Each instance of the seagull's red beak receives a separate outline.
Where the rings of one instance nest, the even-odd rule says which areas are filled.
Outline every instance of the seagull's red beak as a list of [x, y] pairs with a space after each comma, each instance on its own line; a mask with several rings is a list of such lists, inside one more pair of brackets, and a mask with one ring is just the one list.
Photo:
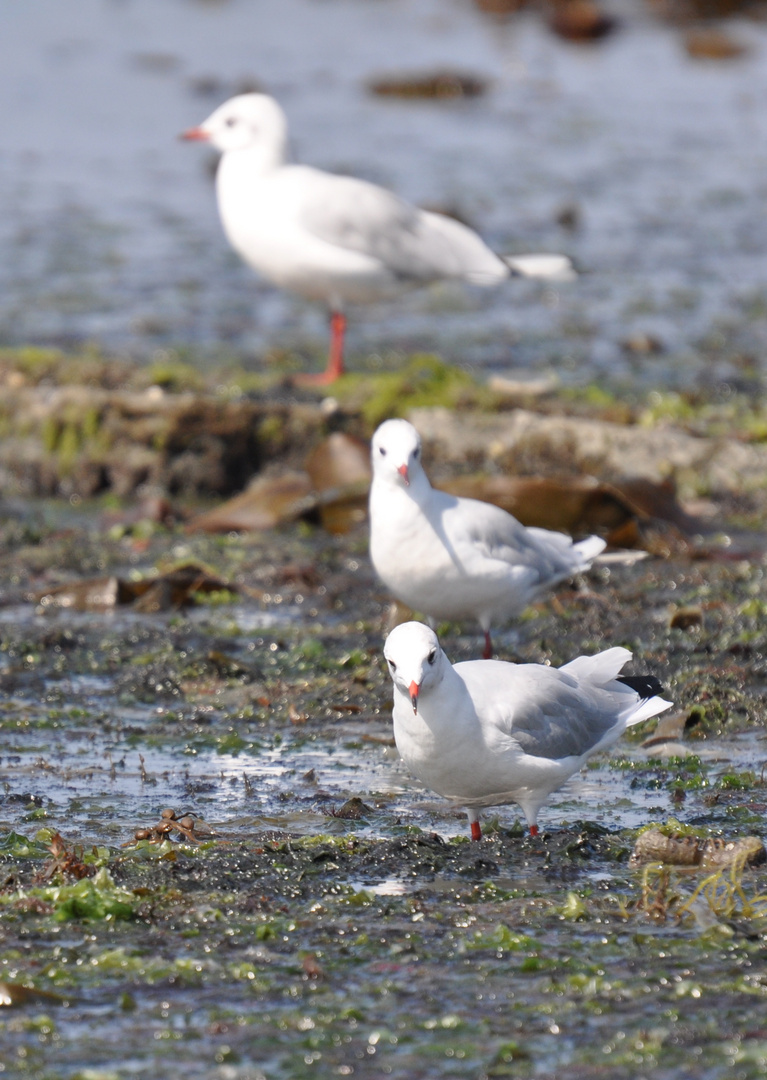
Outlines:
[[417, 705], [419, 689], [419, 685], [413, 680], [408, 688], [409, 692], [410, 698], [414, 713], [417, 714]]
[[194, 127], [182, 132], [179, 136], [180, 139], [188, 141], [209, 141], [209, 134], [202, 127]]
[[409, 477], [407, 464], [402, 463], [397, 469], [398, 473], [403, 477], [404, 482], [406, 486], [409, 486]]

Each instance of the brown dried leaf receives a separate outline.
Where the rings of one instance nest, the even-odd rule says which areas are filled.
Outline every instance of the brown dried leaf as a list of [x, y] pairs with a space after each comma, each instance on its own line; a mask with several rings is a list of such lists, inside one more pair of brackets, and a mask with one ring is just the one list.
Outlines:
[[669, 479], [658, 482], [642, 477], [622, 477], [607, 487], [614, 492], [638, 518], [655, 519], [672, 524], [684, 533], [694, 534], [711, 529], [711, 525], [687, 513], [677, 500], [675, 483]]
[[59, 994], [39, 990], [16, 983], [0, 981], [0, 1007], [16, 1007], [31, 1004], [47, 1003], [52, 1004], [62, 1004], [67, 1000]]
[[306, 469], [314, 489], [320, 492], [365, 480], [370, 481], [371, 477], [370, 452], [368, 444], [361, 440], [341, 432], [335, 432], [320, 442], [311, 452], [306, 461]]
[[164, 574], [139, 581], [128, 581], [115, 577], [91, 579], [59, 586], [37, 595], [36, 601], [43, 609], [64, 608], [79, 611], [97, 611], [121, 605], [133, 605], [138, 611], [151, 612], [175, 609], [193, 601], [194, 594], [198, 592], [214, 592], [226, 589], [237, 590], [208, 572], [205, 568], [193, 563], [188, 563], [177, 567]]
[[566, 480], [546, 477], [473, 476], [458, 478], [443, 485], [444, 489], [455, 495], [476, 498], [500, 506], [526, 525], [575, 533], [613, 529], [634, 517], [634, 511], [619, 494], [589, 477], [577, 477]]
[[216, 508], [193, 519], [186, 528], [190, 532], [207, 532], [250, 531], [272, 528], [280, 524], [296, 520], [317, 506], [317, 499], [308, 476], [305, 472], [290, 471], [277, 476], [260, 477], [243, 492]]
[[114, 576], [69, 583], [49, 589], [35, 597], [36, 602], [44, 609], [67, 609], [75, 611], [91, 611], [112, 608], [118, 604], [128, 602], [122, 582]]
[[642, 742], [642, 747], [649, 747], [671, 741], [676, 742], [682, 740], [688, 721], [688, 716], [683, 712], [674, 712], [670, 714], [667, 713], [661, 716], [653, 733]]
[[667, 481], [659, 483], [640, 478], [624, 478], [612, 484], [602, 483], [588, 476], [564, 479], [545, 477], [480, 476], [460, 477], [443, 485], [445, 490], [457, 495], [476, 498], [499, 505], [525, 525], [563, 531], [576, 535], [595, 532], [605, 536], [613, 547], [640, 548], [663, 557], [690, 550], [684, 534], [704, 532], [708, 526], [685, 512], [676, 499], [674, 485]]
[[336, 432], [326, 438], [313, 449], [306, 461], [306, 467], [313, 488], [321, 496], [319, 500], [321, 522], [324, 528], [337, 535], [343, 535], [366, 518], [367, 496], [371, 478], [369, 444], [344, 433]]

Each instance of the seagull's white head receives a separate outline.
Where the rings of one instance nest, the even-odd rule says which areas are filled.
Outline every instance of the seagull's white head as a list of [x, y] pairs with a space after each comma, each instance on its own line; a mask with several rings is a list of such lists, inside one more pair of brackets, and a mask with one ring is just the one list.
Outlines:
[[412, 424], [402, 419], [390, 419], [381, 424], [374, 434], [371, 446], [371, 459], [374, 476], [407, 487], [422, 473], [420, 436]]
[[388, 636], [384, 646], [384, 653], [394, 685], [410, 699], [415, 714], [418, 710], [419, 695], [437, 685], [443, 678], [443, 665], [449, 662], [442, 651], [437, 637], [433, 630], [420, 622], [407, 622], [396, 627]]
[[208, 141], [222, 153], [258, 147], [268, 150], [275, 159], [283, 160], [287, 140], [287, 122], [282, 109], [274, 99], [264, 94], [250, 93], [233, 97], [216, 109], [200, 126], [184, 132], [181, 137], [188, 140]]

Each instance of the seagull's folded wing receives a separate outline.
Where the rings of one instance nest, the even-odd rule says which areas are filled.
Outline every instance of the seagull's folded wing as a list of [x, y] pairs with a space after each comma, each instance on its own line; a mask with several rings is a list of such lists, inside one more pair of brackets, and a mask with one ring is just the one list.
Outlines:
[[508, 670], [493, 668], [488, 672], [458, 664], [457, 668], [466, 682], [475, 701], [482, 701], [493, 728], [499, 736], [513, 739], [527, 755], [552, 760], [581, 757], [598, 745], [617, 723], [615, 705], [605, 693], [578, 686], [576, 679], [555, 669], [537, 665], [508, 666]]
[[526, 567], [533, 571], [536, 579], [546, 580], [550, 578], [569, 575], [573, 571], [572, 539], [564, 534], [550, 533], [546, 530], [527, 528], [509, 513], [492, 504], [470, 499], [460, 499], [456, 520], [462, 522], [467, 537], [482, 550], [486, 557], [504, 562], [512, 566]]
[[508, 268], [471, 230], [454, 220], [440, 215], [419, 210], [385, 189], [357, 178], [338, 176], [302, 166], [305, 179], [303, 207], [300, 217], [302, 227], [326, 242], [367, 255], [377, 260], [395, 277], [404, 281], [423, 282], [452, 277], [475, 281], [479, 284], [492, 284], [508, 276]]

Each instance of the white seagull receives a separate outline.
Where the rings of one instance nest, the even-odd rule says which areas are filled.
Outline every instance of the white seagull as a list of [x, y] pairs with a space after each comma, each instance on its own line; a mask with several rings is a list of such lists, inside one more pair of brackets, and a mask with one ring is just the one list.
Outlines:
[[287, 122], [278, 102], [264, 94], [250, 93], [231, 98], [212, 113], [202, 124], [181, 134], [183, 139], [208, 141], [221, 152], [216, 181], [218, 206], [225, 234], [244, 261], [275, 284], [311, 300], [323, 301], [331, 311], [331, 342], [327, 370], [312, 381], [329, 384], [342, 373], [346, 305], [375, 301], [396, 295], [403, 287], [423, 285], [443, 279], [455, 279], [482, 286], [493, 286], [514, 275], [570, 280], [575, 276], [570, 259], [560, 255], [529, 255], [505, 258], [496, 255], [471, 229], [448, 217], [418, 209], [387, 190], [363, 180], [330, 174], [312, 167], [287, 163]]
[[523, 526], [516, 518], [497, 506], [477, 500], [453, 496], [432, 487], [421, 465], [421, 439], [413, 425], [402, 419], [390, 419], [381, 424], [373, 436], [371, 451], [373, 476], [370, 492], [370, 557], [378, 576], [399, 601], [435, 620], [477, 619], [485, 635], [484, 659], [492, 657], [491, 626], [496, 619], [513, 617], [545, 590], [587, 568], [605, 546], [605, 541], [595, 535], [576, 543], [564, 533]]
[[450, 664], [433, 631], [421, 623], [411, 622], [397, 626], [389, 635], [383, 648], [394, 685], [393, 723], [396, 745], [408, 769], [429, 788], [467, 810], [472, 840], [481, 840], [480, 809], [514, 802], [520, 806], [533, 836], [538, 834], [537, 813], [546, 800], [595, 753], [612, 745], [627, 728], [669, 709], [672, 703], [658, 696], [662, 685], [653, 676], [623, 676], [618, 673], [633, 654], [618, 646], [591, 656], [580, 656], [560, 668], [486, 660]]

